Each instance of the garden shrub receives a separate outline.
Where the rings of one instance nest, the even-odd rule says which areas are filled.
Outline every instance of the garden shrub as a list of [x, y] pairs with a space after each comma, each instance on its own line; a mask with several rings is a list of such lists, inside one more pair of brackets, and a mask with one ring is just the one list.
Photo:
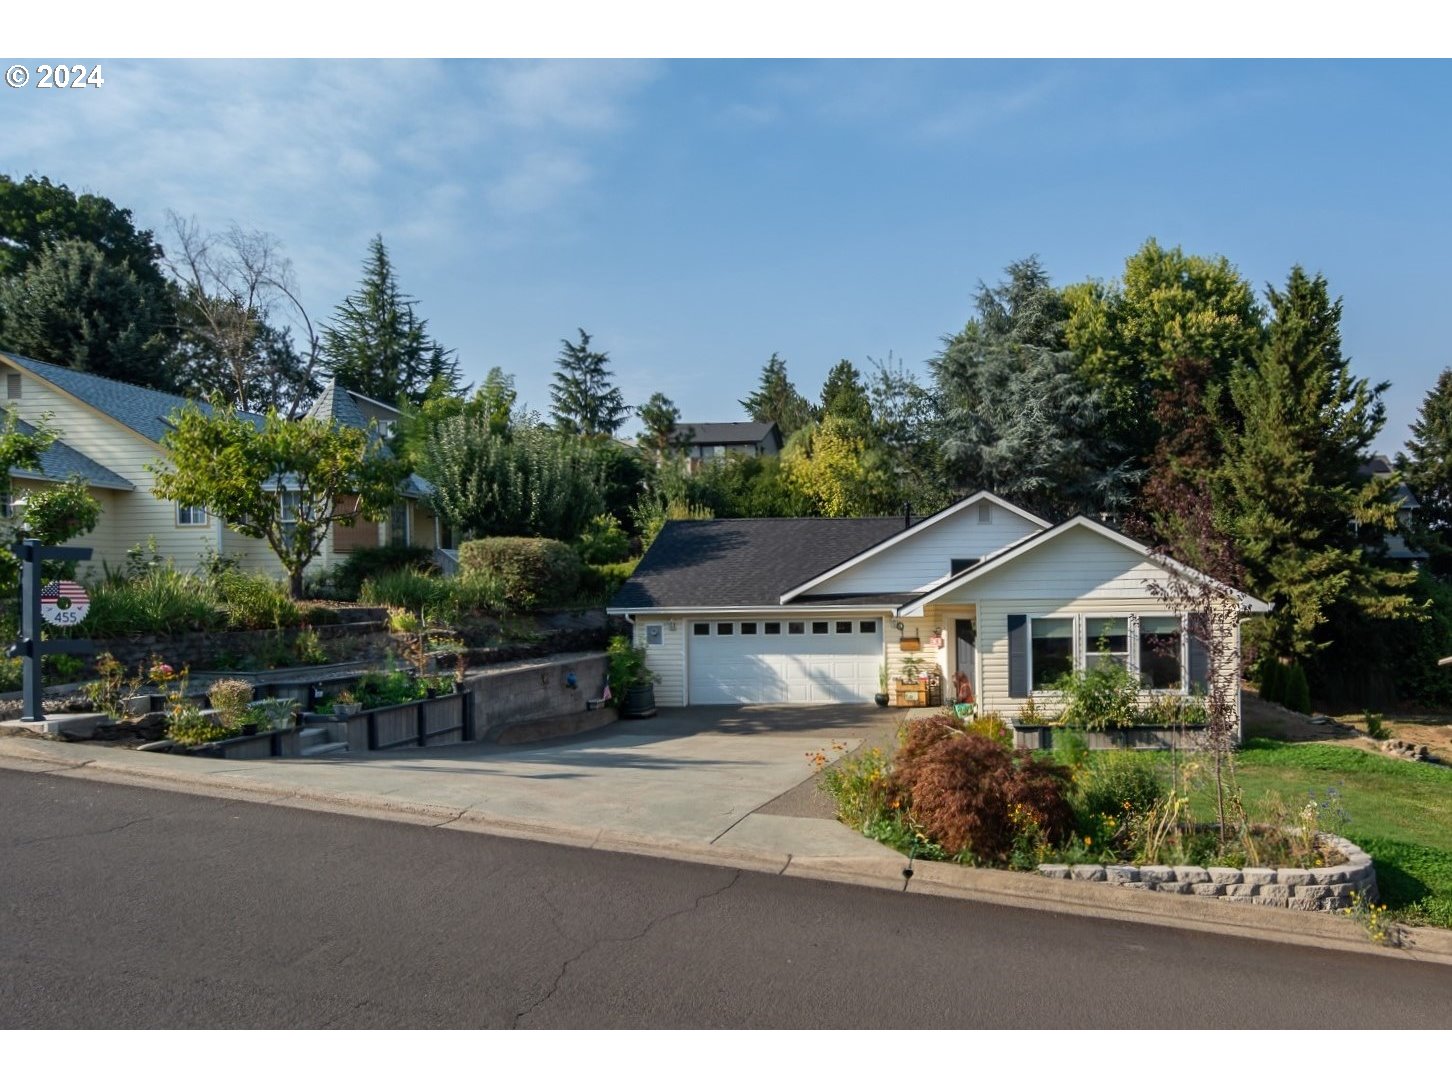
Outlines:
[[229, 627], [239, 630], [261, 630], [296, 626], [300, 619], [300, 609], [281, 582], [261, 574], [248, 573], [229, 567], [218, 572], [211, 581], [227, 616]]
[[253, 686], [245, 680], [234, 678], [223, 678], [214, 682], [208, 690], [208, 697], [211, 707], [217, 712], [217, 716], [224, 726], [231, 730], [241, 731], [245, 719], [254, 694]]
[[1141, 692], [1139, 679], [1122, 665], [1114, 663], [1072, 673], [1064, 677], [1057, 686], [1063, 693], [1065, 708], [1061, 721], [1073, 726], [1099, 730], [1132, 726], [1135, 720]]
[[462, 571], [472, 576], [484, 575], [494, 579], [503, 605], [510, 610], [523, 610], [560, 604], [571, 600], [579, 587], [583, 565], [575, 551], [560, 541], [537, 538], [497, 537], [467, 541], [460, 547], [460, 563]]
[[893, 765], [892, 787], [910, 811], [912, 822], [951, 856], [969, 855], [982, 862], [1008, 863], [1027, 823], [1033, 825], [1037, 836], [1049, 844], [1061, 843], [1074, 829], [1074, 814], [1068, 800], [1070, 776], [1064, 767], [1035, 759], [1031, 753], [1013, 751], [994, 741], [956, 729], [950, 715], [939, 715], [909, 723]]
[[133, 634], [164, 634], [188, 631], [212, 630], [220, 626], [222, 612], [214, 587], [206, 580], [166, 565], [148, 568], [132, 577], [107, 579], [91, 589], [91, 610], [78, 627], [81, 635], [99, 637]]
[[1286, 669], [1278, 659], [1269, 656], [1262, 661], [1259, 696], [1264, 700], [1273, 703], [1281, 703], [1285, 694], [1285, 685], [1287, 677]]
[[1105, 752], [1087, 762], [1080, 773], [1075, 776], [1072, 798], [1081, 829], [1091, 830], [1103, 823], [1104, 818], [1113, 818], [1117, 825], [1121, 825], [1132, 816], [1146, 814], [1164, 798], [1165, 790], [1154, 761], [1141, 754], [1129, 752]]
[[839, 760], [822, 774], [822, 789], [834, 800], [839, 820], [861, 832], [871, 834], [870, 829], [890, 813], [890, 773], [885, 755], [881, 749], [875, 747]]
[[387, 545], [382, 547], [362, 549], [351, 553], [327, 573], [326, 586], [342, 600], [353, 601], [359, 599], [364, 581], [397, 571], [436, 571], [432, 550], [422, 546]]
[[366, 604], [399, 607], [415, 613], [439, 607], [449, 596], [447, 583], [438, 576], [411, 569], [400, 569], [377, 575], [364, 581], [360, 591], [360, 600]]
[[631, 575], [639, 563], [638, 558], [618, 563], [588, 565], [582, 570], [579, 591], [581, 596], [599, 604], [607, 603]]
[[630, 638], [622, 635], [612, 637], [608, 644], [608, 677], [612, 695], [612, 704], [622, 708], [629, 689], [655, 683], [656, 675], [648, 668], [646, 649], [633, 644]]
[[593, 565], [616, 564], [629, 558], [631, 550], [630, 538], [613, 515], [606, 513], [592, 519], [580, 536], [574, 547], [585, 563]]
[[1304, 714], [1311, 714], [1311, 703], [1308, 683], [1304, 667], [1298, 662], [1293, 664], [1286, 670], [1284, 694], [1281, 698], [1282, 704], [1288, 709]]

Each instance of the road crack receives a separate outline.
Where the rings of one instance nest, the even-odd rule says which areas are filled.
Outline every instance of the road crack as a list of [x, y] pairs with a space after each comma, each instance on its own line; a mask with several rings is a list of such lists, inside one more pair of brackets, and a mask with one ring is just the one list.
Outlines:
[[143, 816], [109, 828], [93, 829], [80, 832], [59, 834], [12, 842], [9, 846], [14, 847], [22, 847], [47, 842], [112, 834], [126, 829], [141, 823], [153, 820], [154, 816]]
[[555, 996], [569, 971], [570, 967], [595, 950], [607, 944], [631, 944], [644, 938], [655, 928], [668, 920], [694, 912], [706, 901], [724, 894], [737, 884], [744, 871], [736, 870], [729, 881], [720, 887], [699, 895], [689, 906], [663, 914], [652, 919], [637, 933], [625, 937], [601, 939], [592, 943], [564, 961], [547, 992], [539, 999], [515, 1015], [512, 1027], [518, 1029], [523, 1019], [541, 1009]]

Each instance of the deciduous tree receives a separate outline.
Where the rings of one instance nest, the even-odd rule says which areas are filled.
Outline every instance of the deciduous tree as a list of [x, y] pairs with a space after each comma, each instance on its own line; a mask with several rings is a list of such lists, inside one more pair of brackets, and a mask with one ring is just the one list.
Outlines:
[[206, 509], [239, 534], [266, 541], [289, 575], [293, 597], [301, 597], [305, 567], [319, 555], [331, 526], [352, 524], [359, 517], [382, 519], [388, 515], [407, 466], [363, 430], [313, 418], [288, 419], [272, 409], [260, 425], [225, 405], [208, 410], [192, 403], [171, 418], [172, 426], [161, 442], [170, 460], [153, 466], [155, 493], [160, 498]]

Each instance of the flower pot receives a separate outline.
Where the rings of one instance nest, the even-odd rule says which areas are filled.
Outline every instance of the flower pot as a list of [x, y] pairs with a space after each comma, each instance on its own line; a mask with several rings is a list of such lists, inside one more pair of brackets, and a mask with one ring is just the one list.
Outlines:
[[915, 652], [920, 650], [922, 645], [919, 637], [902, 637], [899, 642], [900, 650]]
[[342, 703], [334, 702], [333, 709], [335, 715], [346, 718], [360, 713], [362, 709], [361, 703]]
[[874, 703], [880, 708], [886, 708], [889, 704], [889, 697], [887, 693], [883, 692], [879, 692], [874, 695]]
[[621, 718], [642, 718], [653, 717], [656, 713], [653, 685], [635, 685], [628, 688], [621, 709]]

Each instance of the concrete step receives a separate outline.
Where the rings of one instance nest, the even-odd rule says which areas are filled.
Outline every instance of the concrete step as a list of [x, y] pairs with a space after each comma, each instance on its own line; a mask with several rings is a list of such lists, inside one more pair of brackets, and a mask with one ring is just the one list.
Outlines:
[[303, 748], [330, 741], [330, 730], [325, 726], [305, 727], [299, 731], [299, 741]]
[[301, 748], [299, 755], [303, 757], [315, 757], [348, 752], [348, 746], [346, 742], [325, 742]]

